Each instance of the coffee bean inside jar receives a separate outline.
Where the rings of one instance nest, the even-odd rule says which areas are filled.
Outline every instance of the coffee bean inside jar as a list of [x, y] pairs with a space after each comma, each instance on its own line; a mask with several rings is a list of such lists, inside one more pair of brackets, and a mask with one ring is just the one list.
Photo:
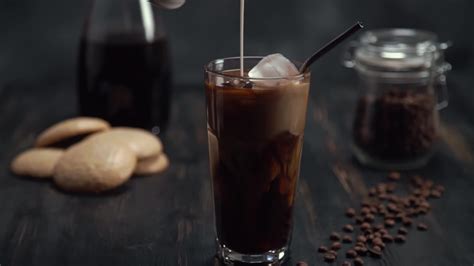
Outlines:
[[434, 143], [437, 137], [438, 125], [438, 117], [435, 111], [435, 102], [432, 95], [414, 90], [407, 90], [403, 91], [396, 89], [392, 89], [381, 95], [368, 95], [360, 97], [357, 105], [354, 122], [353, 129], [354, 144], [372, 156], [384, 160], [415, 159], [431, 152]]
[[444, 62], [443, 53], [444, 46], [438, 43], [435, 34], [423, 31], [403, 29], [391, 29], [370, 31], [362, 35], [358, 43], [351, 49], [352, 57], [345, 62], [347, 66], [355, 68], [358, 74], [360, 90], [355, 109], [353, 127], [353, 149], [355, 157], [363, 164], [377, 168], [392, 169], [411, 169], [420, 167], [427, 163], [438, 141], [439, 113], [440, 106], [445, 104], [441, 96], [445, 95], [445, 72], [451, 67]]

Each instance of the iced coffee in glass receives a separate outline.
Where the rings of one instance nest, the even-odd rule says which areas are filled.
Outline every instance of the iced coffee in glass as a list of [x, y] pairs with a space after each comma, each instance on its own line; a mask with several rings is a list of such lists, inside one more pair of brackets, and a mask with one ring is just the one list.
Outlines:
[[288, 249], [291, 238], [296, 188], [299, 174], [310, 82], [310, 73], [299, 73], [298, 69], [299, 65], [278, 54], [265, 57], [244, 57], [243, 76], [239, 64], [240, 58], [228, 58], [211, 61], [205, 68], [205, 78], [210, 166], [214, 198], [216, 235], [219, 256], [226, 262], [233, 261], [252, 263], [282, 261], [288, 254]]

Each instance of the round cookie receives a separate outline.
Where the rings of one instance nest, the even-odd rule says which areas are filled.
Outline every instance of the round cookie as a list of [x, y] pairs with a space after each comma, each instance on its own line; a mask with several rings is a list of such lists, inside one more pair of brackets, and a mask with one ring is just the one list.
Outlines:
[[32, 148], [34, 149], [27, 150], [21, 153], [15, 157], [10, 166], [12, 172], [18, 175], [24, 176], [28, 176], [40, 178], [49, 178], [53, 176], [54, 169], [56, 164], [60, 158], [64, 153], [64, 151], [60, 149], [50, 148]]
[[104, 120], [98, 118], [86, 117], [78, 117], [65, 120], [54, 125], [48, 128], [39, 135], [36, 140], [35, 147], [43, 147], [52, 145], [68, 139], [84, 135], [102, 131], [109, 129], [110, 127], [109, 123]]
[[163, 146], [159, 138], [151, 133], [145, 130], [137, 128], [120, 127], [116, 127], [104, 132], [99, 133], [91, 136], [86, 139], [91, 140], [102, 142], [112, 141], [113, 142], [120, 142], [126, 144], [133, 151], [134, 151], [138, 159], [139, 160], [155, 156], [161, 153], [163, 149]]
[[90, 140], [81, 142], [69, 148], [60, 159], [57, 164], [54, 171], [54, 180], [58, 187], [68, 191], [85, 192], [100, 192], [113, 189], [125, 183], [131, 176], [136, 165], [137, 160], [135, 154], [125, 145], [121, 143], [115, 143], [110, 141], [104, 142]]
[[156, 156], [151, 156], [153, 157], [143, 159], [138, 161], [134, 171], [134, 175], [148, 175], [159, 174], [165, 171], [169, 166], [169, 160], [166, 154], [163, 153]]

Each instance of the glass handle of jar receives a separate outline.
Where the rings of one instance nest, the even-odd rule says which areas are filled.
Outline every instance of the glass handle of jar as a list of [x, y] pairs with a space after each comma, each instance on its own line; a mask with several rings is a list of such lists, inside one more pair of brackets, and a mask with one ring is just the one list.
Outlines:
[[438, 110], [441, 110], [447, 107], [449, 103], [449, 98], [447, 86], [446, 75], [445, 73], [450, 70], [451, 70], [451, 65], [448, 63], [443, 63], [440, 67], [438, 71], [438, 74], [436, 80], [435, 87], [437, 91], [438, 98], [438, 102], [436, 106]]
[[359, 43], [355, 41], [351, 41], [353, 42], [350, 42], [345, 51], [342, 57], [342, 64], [347, 68], [354, 68], [355, 64], [354, 57], [356, 48], [359, 46]]

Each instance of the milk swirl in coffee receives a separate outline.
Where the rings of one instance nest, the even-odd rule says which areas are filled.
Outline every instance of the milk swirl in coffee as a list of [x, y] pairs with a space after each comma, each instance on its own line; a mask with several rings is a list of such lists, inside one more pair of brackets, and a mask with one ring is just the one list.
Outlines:
[[[216, 84], [212, 79], [206, 85], [209, 149], [214, 194], [217, 234], [219, 241], [231, 249], [241, 253], [252, 254], [278, 249], [288, 244], [292, 225], [292, 215], [296, 184], [298, 179], [309, 88], [309, 75], [297, 81], [290, 81], [274, 84], [270, 87], [254, 81], [252, 89], [244, 88], [242, 84], [236, 87], [228, 83]], [[235, 70], [224, 74], [239, 76], [239, 71]]]

